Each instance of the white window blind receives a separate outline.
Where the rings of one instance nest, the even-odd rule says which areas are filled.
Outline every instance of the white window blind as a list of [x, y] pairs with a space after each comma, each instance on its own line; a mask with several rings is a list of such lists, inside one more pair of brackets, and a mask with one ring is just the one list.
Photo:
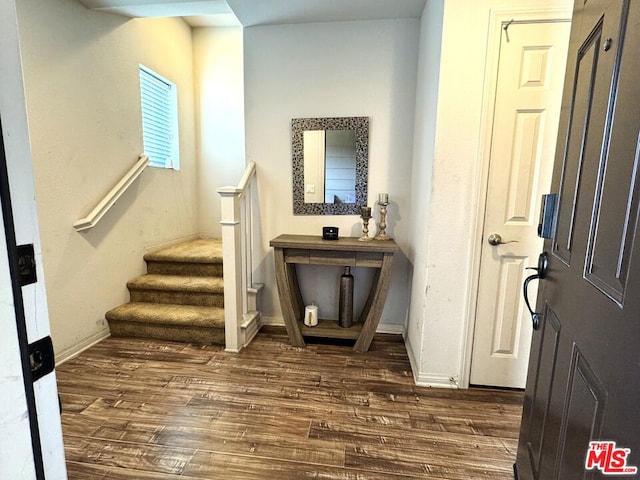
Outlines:
[[144, 153], [150, 158], [150, 166], [179, 169], [177, 111], [176, 85], [144, 66], [139, 65], [142, 117]]

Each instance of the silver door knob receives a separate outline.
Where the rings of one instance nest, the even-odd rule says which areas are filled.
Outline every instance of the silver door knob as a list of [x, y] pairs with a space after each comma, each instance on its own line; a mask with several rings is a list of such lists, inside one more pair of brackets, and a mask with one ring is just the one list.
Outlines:
[[503, 243], [502, 240], [501, 235], [496, 233], [494, 233], [489, 236], [487, 240], [490, 245], [495, 246], [499, 245]]
[[506, 244], [511, 243], [515, 243], [519, 242], [517, 240], [513, 240], [504, 242], [502, 239], [501, 235], [496, 233], [494, 233], [489, 236], [487, 240], [490, 245], [494, 246]]

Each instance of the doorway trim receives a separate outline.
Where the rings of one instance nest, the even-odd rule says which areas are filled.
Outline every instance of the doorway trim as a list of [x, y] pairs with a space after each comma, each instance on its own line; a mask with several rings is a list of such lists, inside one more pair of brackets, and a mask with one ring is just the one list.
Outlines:
[[19, 276], [17, 271], [18, 257], [12, 205], [4, 142], [4, 135], [1, 121], [0, 124], [0, 193], [2, 216], [5, 235], [3, 240], [6, 244], [11, 281], [18, 342], [21, 359], [22, 373], [31, 438], [35, 473], [37, 480], [45, 480], [45, 473], [36, 402], [31, 369], [29, 361], [27, 331], [22, 292], [22, 288], [18, 280]]
[[480, 271], [481, 254], [489, 172], [494, 108], [498, 75], [497, 69], [499, 60], [501, 38], [504, 25], [511, 21], [520, 22], [548, 21], [571, 22], [572, 8], [568, 3], [567, 7], [490, 9], [482, 104], [479, 132], [480, 140], [476, 160], [479, 167], [474, 189], [478, 194], [476, 203], [477, 207], [473, 220], [473, 243], [469, 264], [471, 275], [471, 287], [466, 308], [467, 314], [463, 329], [463, 347], [458, 386], [462, 388], [469, 388], [470, 383], [471, 363], [476, 319]]

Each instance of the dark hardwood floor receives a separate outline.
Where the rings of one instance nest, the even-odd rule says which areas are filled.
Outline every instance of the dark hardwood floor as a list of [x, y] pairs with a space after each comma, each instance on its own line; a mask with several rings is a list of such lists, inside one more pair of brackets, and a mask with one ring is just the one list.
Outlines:
[[479, 389], [461, 390], [435, 389], [415, 387], [404, 345], [398, 336], [376, 335], [370, 351], [360, 355], [343, 345], [312, 344], [304, 348], [290, 347], [285, 334], [274, 330], [259, 334], [252, 344], [239, 354], [225, 353], [222, 348], [133, 339], [107, 339], [57, 368], [69, 480], [145, 480], [194, 479], [257, 480], [341, 479], [358, 480], [427, 478], [454, 479], [512, 479], [522, 401], [521, 392]]

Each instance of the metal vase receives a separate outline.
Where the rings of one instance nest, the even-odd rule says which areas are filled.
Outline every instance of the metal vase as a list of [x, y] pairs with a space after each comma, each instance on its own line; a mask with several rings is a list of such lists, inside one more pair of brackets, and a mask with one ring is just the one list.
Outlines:
[[340, 282], [339, 309], [338, 326], [345, 328], [350, 328], [353, 324], [353, 300], [354, 278], [350, 272], [350, 267], [347, 266], [343, 275], [341, 275]]

